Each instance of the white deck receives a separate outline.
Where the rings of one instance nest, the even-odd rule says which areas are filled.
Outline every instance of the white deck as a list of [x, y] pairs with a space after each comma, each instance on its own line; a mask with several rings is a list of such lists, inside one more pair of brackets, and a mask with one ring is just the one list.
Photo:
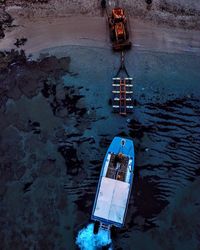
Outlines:
[[126, 207], [128, 200], [128, 196], [130, 185], [129, 183], [124, 182], [113, 179], [108, 178], [106, 177], [102, 177], [99, 192], [97, 199], [96, 206], [94, 212], [94, 216], [95, 216], [108, 220], [118, 223], [122, 224], [125, 215]]

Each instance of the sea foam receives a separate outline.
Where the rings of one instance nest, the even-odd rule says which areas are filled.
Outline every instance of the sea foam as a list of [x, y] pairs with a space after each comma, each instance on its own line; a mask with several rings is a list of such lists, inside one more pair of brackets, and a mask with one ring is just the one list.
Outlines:
[[[93, 234], [94, 224], [90, 224], [86, 227], [79, 231], [76, 241], [76, 243], [79, 247], [82, 250], [93, 250], [100, 249], [105, 246], [109, 244], [111, 244], [111, 240], [110, 235], [107, 231], [103, 230], [100, 230], [97, 235]], [[107, 249], [111, 250], [112, 248], [110, 247]]]

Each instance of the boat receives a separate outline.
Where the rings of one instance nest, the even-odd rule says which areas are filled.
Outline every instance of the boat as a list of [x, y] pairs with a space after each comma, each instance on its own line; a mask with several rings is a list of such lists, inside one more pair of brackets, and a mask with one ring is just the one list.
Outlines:
[[95, 199], [92, 212], [91, 219], [95, 222], [94, 227], [94, 234], [96, 234], [101, 230], [106, 231], [110, 234], [110, 230], [113, 226], [115, 227], [122, 228], [124, 225], [130, 197], [132, 187], [134, 171], [134, 145], [132, 140], [119, 137], [115, 137], [112, 141], [108, 149], [104, 159], [97, 188]]

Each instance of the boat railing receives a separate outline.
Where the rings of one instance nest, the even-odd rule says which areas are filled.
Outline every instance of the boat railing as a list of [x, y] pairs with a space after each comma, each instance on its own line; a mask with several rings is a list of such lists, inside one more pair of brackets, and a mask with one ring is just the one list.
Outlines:
[[132, 172], [132, 159], [129, 159], [128, 165], [128, 169], [126, 173], [126, 175], [125, 182], [130, 183], [130, 179]]
[[106, 175], [109, 165], [111, 157], [111, 153], [108, 153], [107, 159], [106, 159], [104, 168], [102, 176], [106, 176]]

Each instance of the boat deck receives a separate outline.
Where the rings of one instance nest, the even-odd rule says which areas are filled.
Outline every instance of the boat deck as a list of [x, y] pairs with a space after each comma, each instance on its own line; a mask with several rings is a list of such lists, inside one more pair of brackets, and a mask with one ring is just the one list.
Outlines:
[[116, 179], [116, 180], [125, 181], [126, 179], [127, 169], [129, 168], [127, 168], [129, 160], [129, 158], [125, 156], [123, 156], [122, 160], [121, 160], [119, 169], [116, 168], [115, 163], [115, 159], [116, 155], [112, 153], [110, 159], [109, 166], [108, 164], [108, 169], [106, 175], [107, 178]]
[[118, 180], [105, 177], [102, 177], [98, 193], [97, 199], [95, 204], [92, 218], [95, 219], [99, 220], [103, 222], [118, 226], [124, 225], [123, 224], [126, 212], [126, 208], [128, 203], [128, 197], [130, 188], [130, 184], [125, 182], [120, 181]]

